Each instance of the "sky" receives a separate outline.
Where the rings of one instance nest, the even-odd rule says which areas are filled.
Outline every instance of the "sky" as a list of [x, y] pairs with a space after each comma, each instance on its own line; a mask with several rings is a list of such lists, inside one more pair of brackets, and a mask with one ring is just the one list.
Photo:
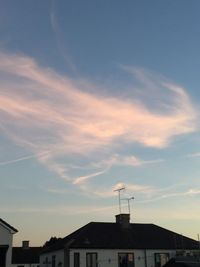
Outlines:
[[14, 236], [14, 245], [20, 246], [23, 240], [30, 240], [31, 246], [41, 246], [52, 236], [63, 237], [90, 221], [114, 222], [119, 210], [117, 188], [126, 187], [121, 192], [121, 212], [128, 213], [128, 198], [135, 197], [130, 202], [131, 222], [144, 223], [153, 223], [195, 239], [200, 232], [200, 134], [200, 89], [199, 71], [200, 67], [200, 18], [199, 14], [200, 4], [199, 0], [128, 0], [122, 1], [110, 0], [106, 1], [90, 0], [78, 1], [24, 0], [18, 1], [0, 0], [0, 217], [20, 231]]

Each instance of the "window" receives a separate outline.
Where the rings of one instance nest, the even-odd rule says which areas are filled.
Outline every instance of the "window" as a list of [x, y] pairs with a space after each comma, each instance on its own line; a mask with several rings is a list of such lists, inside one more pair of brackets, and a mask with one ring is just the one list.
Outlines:
[[46, 257], [44, 262], [42, 263], [46, 266], [44, 267], [48, 267], [48, 257]]
[[118, 266], [121, 267], [134, 267], [134, 253], [119, 253], [118, 256]]
[[6, 255], [8, 247], [9, 246], [6, 246], [0, 245], [0, 267], [5, 267], [6, 265]]
[[56, 265], [56, 256], [54, 254], [52, 257], [52, 267], [55, 267]]
[[86, 267], [97, 267], [97, 253], [87, 253], [86, 256]]
[[76, 252], [75, 254], [74, 252], [74, 267], [80, 267], [80, 253]]
[[161, 267], [166, 263], [169, 261], [169, 253], [155, 253], [155, 267]]

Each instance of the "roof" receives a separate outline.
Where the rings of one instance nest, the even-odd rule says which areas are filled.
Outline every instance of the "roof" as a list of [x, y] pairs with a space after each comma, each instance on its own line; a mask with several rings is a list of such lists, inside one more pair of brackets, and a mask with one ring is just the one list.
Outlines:
[[41, 251], [41, 247], [30, 247], [26, 248], [20, 247], [13, 247], [12, 250], [12, 264], [24, 264], [35, 263], [39, 263], [39, 256]]
[[0, 224], [2, 224], [8, 228], [16, 233], [19, 231], [12, 226], [2, 219], [0, 217]]
[[145, 224], [133, 223], [127, 228], [122, 228], [121, 224], [115, 223], [91, 222], [74, 232], [62, 239], [52, 246], [43, 250], [42, 253], [63, 249], [66, 246], [70, 248], [101, 249], [198, 249], [198, 242], [190, 238], [180, 235], [176, 233], [153, 224]]

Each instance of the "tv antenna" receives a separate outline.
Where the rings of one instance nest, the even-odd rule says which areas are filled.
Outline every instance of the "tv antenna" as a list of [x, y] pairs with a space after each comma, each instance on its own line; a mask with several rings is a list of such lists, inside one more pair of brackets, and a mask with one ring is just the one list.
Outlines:
[[114, 192], [118, 192], [119, 206], [119, 211], [121, 215], [121, 199], [120, 195], [121, 191], [125, 189], [124, 185], [123, 187], [119, 188], [115, 190], [114, 191]]
[[128, 203], [128, 211], [130, 215], [130, 201], [135, 199], [133, 198], [135, 197], [131, 197], [123, 199], [124, 201], [125, 199]]

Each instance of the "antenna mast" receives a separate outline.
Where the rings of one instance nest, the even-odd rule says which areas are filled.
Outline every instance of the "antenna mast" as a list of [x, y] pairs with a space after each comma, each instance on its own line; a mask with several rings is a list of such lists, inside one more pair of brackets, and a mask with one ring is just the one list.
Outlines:
[[118, 192], [119, 206], [119, 211], [121, 215], [121, 199], [120, 195], [121, 191], [125, 189], [125, 187], [122, 187], [113, 191], [116, 192], [117, 191]]
[[122, 200], [127, 200], [128, 204], [128, 211], [130, 215], [130, 201], [135, 199], [133, 198], [135, 197], [129, 197], [131, 198], [126, 198]]

